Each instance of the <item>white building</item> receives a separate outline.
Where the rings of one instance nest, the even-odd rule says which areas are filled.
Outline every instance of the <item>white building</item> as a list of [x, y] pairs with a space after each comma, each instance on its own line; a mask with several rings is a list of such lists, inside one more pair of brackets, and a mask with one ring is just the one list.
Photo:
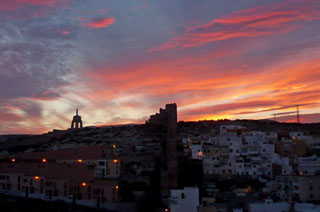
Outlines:
[[170, 202], [169, 204], [170, 212], [198, 212], [199, 202], [199, 189], [196, 187], [185, 187], [184, 189], [178, 190], [170, 190]]
[[278, 202], [274, 203], [272, 200], [268, 199], [266, 199], [264, 203], [250, 203], [249, 206], [249, 212], [289, 212], [290, 210], [290, 204], [286, 202]]
[[319, 212], [320, 210], [320, 206], [318, 205], [316, 205], [308, 203], [295, 203], [295, 212]]
[[316, 173], [320, 173], [320, 158], [315, 155], [308, 157], [299, 157], [297, 160], [297, 170], [305, 175], [315, 175]]
[[[283, 173], [287, 174], [287, 175], [292, 173], [292, 168], [286, 159], [283, 163], [275, 151], [275, 142], [277, 139], [277, 132], [249, 131], [242, 126], [234, 125], [224, 125], [220, 127], [220, 135], [216, 136], [216, 142], [212, 147], [204, 145], [202, 145], [203, 152], [201, 153], [199, 149], [193, 148], [193, 159], [203, 159], [204, 174], [220, 174], [243, 175], [248, 175], [257, 178], [261, 176], [273, 177], [273, 173], [272, 164], [277, 162], [282, 163]], [[217, 154], [223, 150], [223, 154]]]
[[238, 125], [224, 125], [220, 126], [220, 135], [237, 135], [237, 132], [236, 131], [241, 129], [245, 129], [245, 127]]

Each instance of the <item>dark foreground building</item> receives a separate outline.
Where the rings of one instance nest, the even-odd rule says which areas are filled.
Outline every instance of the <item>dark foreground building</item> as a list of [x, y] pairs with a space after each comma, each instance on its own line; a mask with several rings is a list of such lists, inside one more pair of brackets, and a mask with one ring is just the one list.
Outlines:
[[178, 169], [177, 160], [177, 154], [176, 150], [177, 140], [177, 106], [174, 102], [173, 104], [167, 104], [165, 109], [160, 108], [160, 111], [154, 115], [151, 115], [149, 121], [148, 119], [147, 124], [158, 126], [158, 129], [162, 130], [162, 134], [161, 145], [162, 149], [161, 166], [161, 196], [164, 201], [170, 196], [170, 189], [174, 189], [177, 188], [177, 174], [178, 176], [177, 167]]

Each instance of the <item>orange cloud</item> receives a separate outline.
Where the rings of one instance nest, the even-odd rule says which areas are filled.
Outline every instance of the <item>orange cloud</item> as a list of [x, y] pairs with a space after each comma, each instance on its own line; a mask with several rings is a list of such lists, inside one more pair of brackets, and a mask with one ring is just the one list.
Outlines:
[[[320, 64], [319, 59], [307, 60], [300, 58], [301, 61], [291, 61], [287, 64], [282, 66], [278, 65], [267, 70], [260, 69], [254, 72], [241, 71], [241, 69], [227, 72], [209, 72], [210, 69], [214, 69], [213, 65], [208, 67], [204, 61], [198, 58], [184, 58], [179, 61], [172, 61], [168, 60], [168, 66], [156, 60], [154, 61], [134, 65], [130, 65], [130, 73], [127, 64], [120, 69], [115, 69], [111, 72], [104, 72], [105, 70], [90, 72], [89, 76], [94, 80], [95, 86], [101, 85], [101, 89], [95, 89], [94, 92], [85, 94], [87, 98], [95, 100], [100, 99], [107, 99], [112, 100], [119, 97], [129, 95], [140, 95], [147, 99], [152, 99], [157, 100], [157, 104], [165, 103], [165, 101], [176, 101], [179, 106], [179, 120], [194, 120], [215, 117], [237, 118], [239, 116], [256, 114], [255, 117], [260, 117], [261, 114], [278, 112], [292, 110], [297, 104], [301, 105], [301, 109], [311, 109], [319, 107], [318, 101], [320, 100], [318, 93], [320, 92], [320, 86], [314, 83], [316, 79], [320, 81]], [[228, 101], [228, 103], [216, 104], [220, 101]], [[133, 110], [140, 108], [132, 105]], [[192, 70], [202, 70], [200, 71], [190, 71]]]
[[98, 18], [86, 23], [80, 25], [86, 27], [91, 30], [91, 29], [106, 28], [113, 24], [116, 20], [115, 18], [105, 17], [107, 18]]

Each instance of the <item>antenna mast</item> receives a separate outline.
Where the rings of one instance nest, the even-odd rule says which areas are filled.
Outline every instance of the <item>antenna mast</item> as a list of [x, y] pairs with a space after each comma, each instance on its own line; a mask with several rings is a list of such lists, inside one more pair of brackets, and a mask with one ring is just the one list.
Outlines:
[[300, 123], [300, 116], [299, 109], [299, 105], [297, 105], [297, 123]]

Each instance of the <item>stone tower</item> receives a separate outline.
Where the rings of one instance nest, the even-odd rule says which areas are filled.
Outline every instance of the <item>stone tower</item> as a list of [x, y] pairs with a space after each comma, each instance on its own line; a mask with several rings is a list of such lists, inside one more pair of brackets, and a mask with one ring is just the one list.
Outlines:
[[78, 115], [78, 107], [76, 110], [76, 114], [74, 117], [73, 115], [73, 119], [71, 125], [71, 129], [74, 129], [83, 128], [82, 119], [81, 121], [81, 116]]
[[170, 189], [174, 189], [177, 188], [178, 167], [177, 160], [177, 152], [176, 148], [177, 142], [177, 106], [174, 102], [173, 104], [167, 104], [164, 109], [160, 108], [160, 111], [154, 115], [151, 115], [149, 120], [146, 123], [150, 125], [158, 126], [162, 131], [161, 146], [161, 180], [160, 184], [161, 188], [161, 196], [163, 200], [168, 199], [170, 193]]

